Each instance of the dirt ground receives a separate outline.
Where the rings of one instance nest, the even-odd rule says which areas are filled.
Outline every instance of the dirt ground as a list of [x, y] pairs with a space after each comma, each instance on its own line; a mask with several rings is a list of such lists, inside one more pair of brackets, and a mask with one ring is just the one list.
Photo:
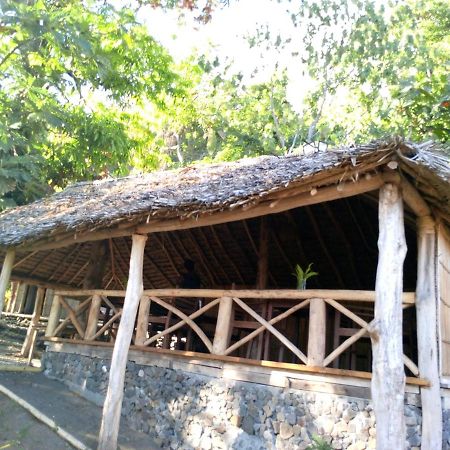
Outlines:
[[[71, 449], [72, 447], [68, 444], [53, 431], [36, 419], [23, 408], [7, 397], [0, 393], [0, 450], [56, 450]], [[0, 320], [0, 371], [3, 366], [18, 366], [26, 365], [26, 360], [20, 354], [21, 347], [26, 334], [26, 329], [27, 321], [22, 319], [4, 318]]]
[[56, 450], [71, 449], [74, 447], [71, 446], [48, 427], [37, 420], [23, 408], [4, 395], [0, 394], [0, 450]]
[[[26, 335], [29, 320], [27, 319], [8, 317], [3, 316], [0, 320], [0, 369], [2, 365], [26, 365], [26, 359], [20, 355], [21, 348]], [[35, 358], [39, 358], [41, 351], [42, 344], [38, 343], [35, 353]]]
[[[61, 427], [90, 448], [96, 448], [102, 412], [102, 408], [95, 405], [72, 392], [62, 383], [48, 378], [40, 372], [22, 371], [26, 366], [26, 360], [20, 356], [20, 351], [26, 332], [27, 320], [3, 317], [0, 321], [0, 383], [47, 416], [55, 421]], [[73, 448], [48, 427], [37, 420], [23, 408], [5, 395], [0, 394], [0, 450], [6, 449], [23, 450], [61, 450]], [[122, 420], [119, 436], [119, 448], [123, 450], [148, 450], [156, 448], [149, 436], [133, 430]], [[40, 359], [40, 354], [43, 348], [42, 343], [35, 357]], [[36, 358], [33, 365], [37, 365], [40, 361]]]

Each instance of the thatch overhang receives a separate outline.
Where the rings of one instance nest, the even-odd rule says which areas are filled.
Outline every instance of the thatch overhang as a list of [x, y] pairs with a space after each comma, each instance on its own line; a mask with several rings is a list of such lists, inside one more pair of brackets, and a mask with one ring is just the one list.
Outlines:
[[[182, 259], [190, 255], [202, 264], [201, 271], [210, 284], [251, 283], [255, 276], [254, 269], [235, 268], [244, 259], [256, 266], [249, 255], [257, 251], [258, 226], [252, 218], [281, 211], [280, 202], [301, 195], [311, 196], [329, 186], [347, 186], [361, 179], [368, 180], [383, 173], [399, 173], [412, 183], [432, 209], [434, 214], [448, 225], [450, 221], [449, 159], [438, 145], [431, 143], [418, 145], [398, 140], [386, 140], [362, 146], [323, 151], [306, 156], [263, 157], [222, 164], [193, 166], [178, 170], [158, 172], [138, 176], [73, 184], [62, 192], [25, 206], [6, 211], [0, 215], [0, 246], [4, 249], [14, 246], [17, 250], [15, 273], [17, 277], [45, 280], [72, 286], [79, 286], [90, 255], [90, 241], [110, 238], [109, 253], [115, 255], [115, 270], [126, 280], [129, 245], [128, 236], [136, 232], [157, 232], [146, 260], [149, 287], [162, 287], [174, 285], [182, 267]], [[332, 221], [345, 223], [348, 218], [340, 217], [339, 204], [331, 214], [314, 210], [315, 220], [309, 211], [296, 213], [295, 222], [310, 220], [313, 228], [325, 226]], [[284, 260], [289, 275], [289, 249], [279, 249], [279, 258]], [[370, 214], [376, 214], [375, 196], [364, 200], [375, 205]], [[304, 250], [303, 261], [317, 261]], [[208, 264], [222, 266], [216, 274]], [[352, 208], [360, 208], [359, 215], [366, 213], [355, 203]], [[281, 217], [275, 226], [283, 227]], [[194, 229], [207, 224], [203, 231]], [[213, 224], [229, 223], [221, 227]], [[351, 245], [351, 237], [344, 245]], [[273, 244], [278, 248], [283, 242]]]

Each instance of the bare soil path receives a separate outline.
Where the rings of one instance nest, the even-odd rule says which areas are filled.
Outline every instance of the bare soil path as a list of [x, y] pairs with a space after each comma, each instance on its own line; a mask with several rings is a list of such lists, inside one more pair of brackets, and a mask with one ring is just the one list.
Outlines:
[[[97, 448], [97, 438], [100, 428], [102, 409], [89, 401], [70, 391], [68, 387], [58, 381], [49, 379], [41, 372], [10, 371], [11, 367], [26, 368], [26, 360], [20, 356], [20, 349], [26, 333], [26, 327], [19, 322], [11, 319], [0, 319], [0, 384], [53, 420], [60, 427], [72, 435], [88, 447], [93, 449]], [[63, 450], [73, 448], [48, 427], [40, 422], [14, 401], [0, 393], [0, 450]], [[149, 450], [157, 448], [152, 442], [150, 436], [130, 429], [122, 419], [119, 436], [119, 450]]]

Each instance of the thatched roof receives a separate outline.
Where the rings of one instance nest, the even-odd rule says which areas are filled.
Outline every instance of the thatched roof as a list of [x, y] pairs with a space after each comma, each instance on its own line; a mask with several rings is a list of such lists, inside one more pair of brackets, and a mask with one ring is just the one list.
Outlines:
[[450, 217], [449, 182], [450, 178], [449, 159], [437, 145], [430, 143], [419, 145], [393, 140], [389, 140], [361, 146], [322, 151], [306, 156], [267, 156], [228, 163], [209, 165], [197, 165], [177, 170], [156, 172], [123, 178], [77, 183], [58, 193], [25, 206], [8, 210], [0, 214], [0, 247], [26, 245], [62, 235], [123, 227], [127, 224], [148, 222], [152, 220], [176, 217], [189, 217], [231, 208], [249, 203], [254, 204], [271, 193], [304, 183], [311, 183], [317, 178], [324, 179], [326, 174], [335, 175], [341, 179], [371, 171], [376, 171], [393, 159], [398, 160], [400, 170], [407, 174], [429, 203], [440, 211], [446, 218]]

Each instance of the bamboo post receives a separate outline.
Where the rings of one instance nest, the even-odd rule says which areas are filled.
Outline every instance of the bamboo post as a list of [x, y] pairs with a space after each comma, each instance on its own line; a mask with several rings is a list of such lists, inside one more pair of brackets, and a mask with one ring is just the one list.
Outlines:
[[129, 274], [123, 311], [112, 356], [108, 387], [103, 409], [102, 421], [100, 430], [98, 450], [111, 450], [117, 448], [117, 441], [119, 428], [122, 403], [125, 374], [129, 348], [133, 332], [139, 301], [143, 292], [143, 263], [144, 253], [147, 236], [139, 235], [132, 235], [132, 246], [130, 260]]
[[2, 315], [6, 292], [8, 287], [13, 266], [15, 257], [15, 249], [8, 249], [6, 253], [0, 275], [0, 317]]
[[215, 333], [213, 342], [212, 353], [218, 355], [224, 355], [227, 348], [229, 344], [231, 333], [231, 328], [233, 308], [233, 299], [229, 297], [222, 297], [220, 300]]
[[442, 406], [441, 402], [438, 360], [437, 309], [436, 276], [435, 270], [436, 240], [435, 224], [431, 216], [418, 217], [418, 263], [416, 297], [417, 337], [418, 351], [418, 362], [420, 377], [425, 378], [430, 382], [430, 386], [421, 388], [422, 424], [422, 435], [421, 446], [422, 450], [434, 450], [442, 447]]
[[140, 300], [138, 315], [136, 334], [135, 341], [135, 345], [144, 345], [144, 343], [147, 339], [148, 326], [149, 322], [149, 317], [151, 302], [150, 298], [147, 296], [142, 296]]
[[57, 294], [55, 294], [52, 301], [50, 313], [45, 334], [45, 336], [50, 336], [48, 337], [54, 336], [55, 331], [59, 324], [61, 309], [61, 304], [60, 300], [61, 296]]
[[41, 316], [45, 295], [45, 288], [39, 287], [36, 294], [36, 299], [33, 313], [27, 332], [21, 351], [22, 356], [26, 356], [29, 354], [31, 346], [33, 334], [39, 322]]
[[91, 303], [89, 310], [87, 324], [85, 334], [85, 340], [93, 340], [97, 330], [99, 316], [102, 299], [99, 295], [93, 295]]
[[402, 300], [403, 278], [403, 264], [406, 253], [403, 212], [403, 202], [397, 185], [388, 183], [379, 188], [379, 236], [378, 241], [379, 257], [376, 278], [376, 293], [374, 322], [370, 330], [373, 353], [373, 374], [371, 386], [373, 403], [377, 424], [377, 435], [376, 446], [377, 450], [396, 449], [403, 449], [405, 445], [406, 434], [404, 412], [405, 375], [403, 364], [402, 331]]
[[314, 298], [310, 300], [309, 323], [308, 346], [308, 361], [307, 365], [314, 366], [323, 367], [323, 364], [325, 356], [326, 334], [326, 305], [324, 300], [320, 298]]

